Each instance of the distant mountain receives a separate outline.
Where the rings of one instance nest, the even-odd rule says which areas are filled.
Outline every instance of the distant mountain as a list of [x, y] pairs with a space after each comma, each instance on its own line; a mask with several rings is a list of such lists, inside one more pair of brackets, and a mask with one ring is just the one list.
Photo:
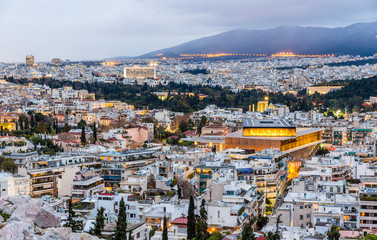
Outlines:
[[292, 26], [286, 27], [281, 27], [265, 30], [234, 30], [207, 37], [202, 38], [184, 43], [176, 46], [155, 51], [139, 56], [140, 58], [163, 57], [177, 57], [181, 54], [229, 53], [250, 53], [255, 54], [259, 53], [268, 55], [279, 52], [284, 51], [294, 52], [296, 54], [329, 54], [342, 55], [346, 54], [367, 56], [377, 53], [377, 22], [371, 23], [358, 23], [342, 28], [306, 27], [296, 27]]

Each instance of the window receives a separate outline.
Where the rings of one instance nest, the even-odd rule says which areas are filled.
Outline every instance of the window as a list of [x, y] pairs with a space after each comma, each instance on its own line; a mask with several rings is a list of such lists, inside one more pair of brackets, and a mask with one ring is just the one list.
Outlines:
[[300, 209], [304, 209], [304, 207], [302, 206], [300, 206]]
[[311, 214], [306, 214], [306, 217], [309, 218], [311, 217]]
[[300, 220], [303, 220], [303, 215], [300, 215]]
[[141, 235], [139, 231], [137, 234], [137, 239], [140, 238], [140, 234]]

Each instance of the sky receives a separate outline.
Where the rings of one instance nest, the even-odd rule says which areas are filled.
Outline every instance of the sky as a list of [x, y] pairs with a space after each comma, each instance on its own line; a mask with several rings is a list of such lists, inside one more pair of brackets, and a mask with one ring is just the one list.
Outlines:
[[283, 26], [309, 26], [342, 27], [359, 22], [377, 22], [377, 0], [63, 0], [0, 0], [0, 62], [23, 62], [26, 55], [30, 54], [34, 55], [36, 61], [48, 61], [56, 57], [63, 59], [78, 60], [90, 60], [121, 56], [136, 56], [152, 51], [173, 46], [184, 42], [234, 29], [265, 29]]

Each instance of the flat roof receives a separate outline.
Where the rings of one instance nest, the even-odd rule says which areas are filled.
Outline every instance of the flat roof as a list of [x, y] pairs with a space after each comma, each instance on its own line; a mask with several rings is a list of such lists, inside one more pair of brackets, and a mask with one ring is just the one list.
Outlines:
[[246, 128], [295, 128], [296, 126], [289, 121], [284, 119], [248, 119], [244, 118], [246, 119], [242, 119], [243, 127]]
[[289, 139], [294, 139], [300, 136], [316, 132], [324, 130], [321, 128], [297, 128], [296, 131], [296, 136], [290, 137], [283, 137], [263, 136], [245, 136], [243, 135], [243, 131], [242, 129], [235, 132], [233, 132], [225, 136], [225, 138], [240, 138], [257, 139], [264, 140], [262, 139], [269, 140], [277, 140], [281, 141]]

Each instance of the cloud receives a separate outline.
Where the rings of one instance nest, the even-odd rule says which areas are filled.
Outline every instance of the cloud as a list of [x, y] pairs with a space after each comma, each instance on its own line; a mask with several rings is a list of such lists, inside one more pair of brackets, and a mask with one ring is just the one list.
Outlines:
[[318, 0], [314, 1], [292, 0], [231, 0], [158, 0], [106, 0], [73, 0], [59, 1], [37, 0], [18, 0], [12, 1], [0, 0], [0, 27], [2, 34], [0, 41], [0, 61], [24, 61], [25, 54], [34, 54], [37, 60], [49, 60], [54, 57], [77, 59], [97, 59], [114, 56], [131, 55], [137, 55], [161, 48], [167, 47], [197, 38], [239, 28], [258, 29], [272, 28], [284, 25], [317, 26], [326, 26], [330, 27], [345, 26], [356, 22], [377, 21], [377, 0]]

